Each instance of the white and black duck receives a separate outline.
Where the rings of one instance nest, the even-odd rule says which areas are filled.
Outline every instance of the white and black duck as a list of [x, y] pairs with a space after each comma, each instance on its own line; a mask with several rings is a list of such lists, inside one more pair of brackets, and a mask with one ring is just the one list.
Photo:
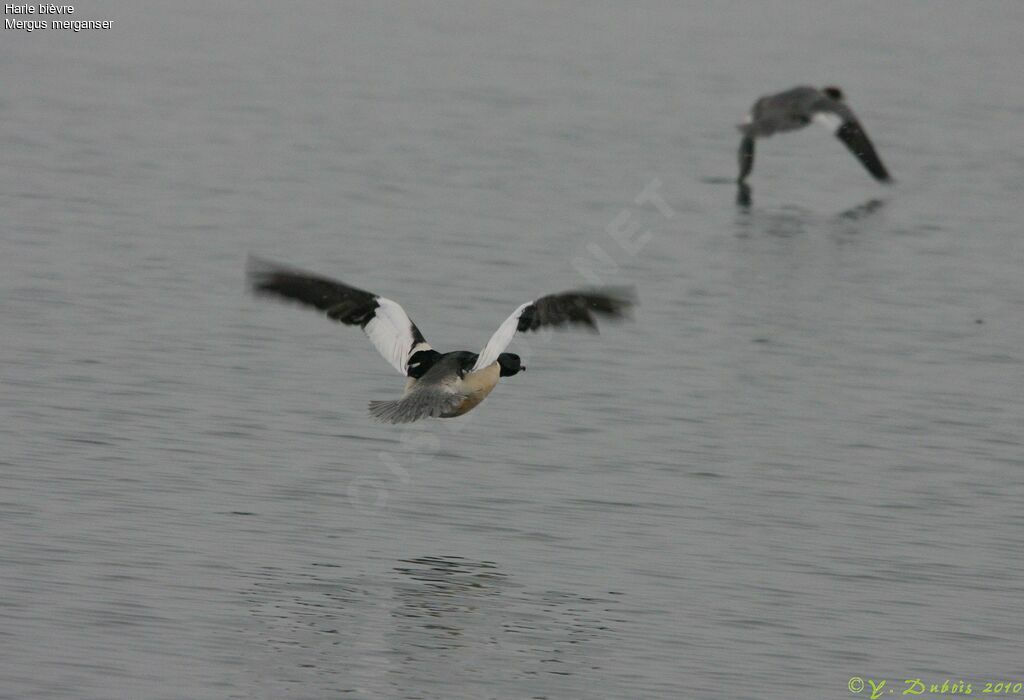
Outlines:
[[427, 341], [399, 304], [389, 299], [316, 274], [250, 256], [247, 272], [249, 284], [254, 293], [292, 301], [318, 309], [334, 320], [346, 325], [359, 326], [386, 360], [407, 379], [404, 395], [398, 400], [369, 402], [370, 413], [381, 422], [406, 423], [429, 417], [453, 417], [461, 415], [476, 407], [495, 387], [501, 377], [511, 377], [526, 369], [517, 354], [504, 352], [517, 332], [534, 331], [540, 328], [579, 325], [596, 332], [596, 316], [612, 319], [622, 318], [634, 303], [631, 290], [622, 288], [598, 288], [547, 295], [521, 305], [504, 321], [479, 353], [466, 351], [438, 352]]

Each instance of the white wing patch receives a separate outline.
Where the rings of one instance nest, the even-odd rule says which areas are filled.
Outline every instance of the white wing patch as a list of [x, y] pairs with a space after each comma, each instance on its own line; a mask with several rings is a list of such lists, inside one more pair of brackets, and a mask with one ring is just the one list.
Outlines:
[[508, 347], [516, 333], [519, 320], [524, 310], [535, 302], [531, 301], [520, 305], [501, 325], [489, 340], [479, 355], [473, 369], [475, 371], [485, 368], [495, 362], [500, 354]]
[[[413, 342], [412, 323], [404, 310], [398, 303], [383, 297], [376, 297], [378, 307], [373, 318], [366, 324], [364, 331], [381, 355], [404, 376], [407, 374], [407, 363], [413, 351]], [[429, 345], [421, 342], [417, 346], [416, 350], [429, 349]]]
[[816, 112], [813, 116], [813, 121], [824, 126], [832, 132], [837, 131], [843, 123], [843, 119], [833, 112]]

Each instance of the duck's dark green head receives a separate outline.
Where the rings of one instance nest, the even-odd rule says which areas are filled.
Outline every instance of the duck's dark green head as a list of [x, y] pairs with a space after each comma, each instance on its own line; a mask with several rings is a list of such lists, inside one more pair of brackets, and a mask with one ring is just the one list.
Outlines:
[[844, 99], [844, 95], [841, 89], [837, 86], [826, 86], [822, 91], [826, 96], [834, 100], [841, 101]]
[[504, 377], [513, 376], [527, 369], [522, 363], [519, 355], [511, 353], [501, 353], [497, 360], [500, 367], [500, 376]]

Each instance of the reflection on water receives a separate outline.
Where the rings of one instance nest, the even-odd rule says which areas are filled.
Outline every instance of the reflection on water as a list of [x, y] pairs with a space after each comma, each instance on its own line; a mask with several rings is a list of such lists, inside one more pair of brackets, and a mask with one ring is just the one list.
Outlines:
[[[481, 697], [493, 692], [496, 684], [506, 683], [511, 687], [528, 680], [530, 689], [547, 688], [559, 695], [571, 688], [587, 687], [589, 674], [602, 667], [612, 652], [609, 636], [614, 634], [614, 597], [588, 597], [571, 591], [533, 590], [514, 582], [514, 578], [499, 571], [495, 562], [469, 560], [459, 557], [423, 557], [406, 561], [394, 570], [403, 578], [393, 582], [392, 632], [388, 635], [390, 648], [406, 658], [402, 673], [394, 678], [394, 685], [416, 690], [436, 681], [439, 664], [449, 669], [449, 682], [454, 680], [464, 691], [477, 685]], [[516, 694], [510, 690], [497, 696]]]
[[744, 182], [740, 182], [737, 187], [736, 204], [743, 208], [749, 208], [752, 204], [752, 190], [751, 186]]
[[479, 614], [488, 604], [487, 598], [499, 596], [507, 577], [498, 571], [494, 562], [472, 562], [459, 557], [432, 557], [428, 556], [406, 561], [394, 570], [409, 580], [398, 579], [395, 584], [395, 599], [397, 603], [392, 612], [395, 623], [396, 634], [401, 635], [398, 646], [438, 649], [457, 649], [466, 643], [466, 627], [474, 624], [473, 616]]
[[737, 233], [742, 237], [756, 233], [782, 237], [793, 237], [809, 231], [823, 230], [838, 233], [850, 233], [859, 230], [859, 225], [880, 212], [888, 203], [887, 199], [873, 198], [845, 209], [830, 217], [800, 206], [789, 204], [775, 209], [769, 208], [752, 208], [751, 187], [742, 182], [737, 189], [737, 203], [739, 207], [736, 222]]
[[[504, 682], [511, 686], [528, 679], [532, 689], [549, 687], [552, 692], [588, 687], [588, 675], [614, 655], [611, 640], [622, 620], [616, 591], [597, 598], [568, 591], [532, 590], [516, 582], [493, 561], [474, 561], [456, 556], [425, 556], [404, 560], [378, 579], [346, 576], [341, 566], [320, 564], [298, 576], [274, 567], [262, 570], [246, 594], [254, 622], [249, 641], [259, 662], [251, 669], [259, 685], [318, 687], [324, 692], [367, 692], [381, 696], [415, 692], [424, 697], [445, 697], [448, 685], [488, 692]], [[438, 677], [439, 667], [446, 668], [446, 676]]]
[[840, 219], [857, 220], [862, 219], [880, 210], [887, 202], [887, 200], [876, 198], [872, 198], [863, 203], [842, 211], [838, 216]]
[[[858, 220], [863, 219], [877, 212], [887, 204], [888, 200], [879, 198], [871, 198], [864, 202], [848, 208], [838, 213], [837, 218], [844, 220]], [[753, 203], [751, 186], [744, 182], [737, 183], [736, 204], [743, 211], [747, 211], [751, 208]]]

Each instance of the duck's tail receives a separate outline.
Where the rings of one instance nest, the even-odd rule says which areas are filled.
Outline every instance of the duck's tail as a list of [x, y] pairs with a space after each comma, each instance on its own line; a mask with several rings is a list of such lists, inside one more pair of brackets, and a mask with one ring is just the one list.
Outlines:
[[465, 398], [439, 388], [423, 388], [414, 390], [401, 399], [389, 401], [369, 401], [369, 412], [377, 421], [394, 424], [409, 423], [429, 417], [441, 417], [453, 411]]

